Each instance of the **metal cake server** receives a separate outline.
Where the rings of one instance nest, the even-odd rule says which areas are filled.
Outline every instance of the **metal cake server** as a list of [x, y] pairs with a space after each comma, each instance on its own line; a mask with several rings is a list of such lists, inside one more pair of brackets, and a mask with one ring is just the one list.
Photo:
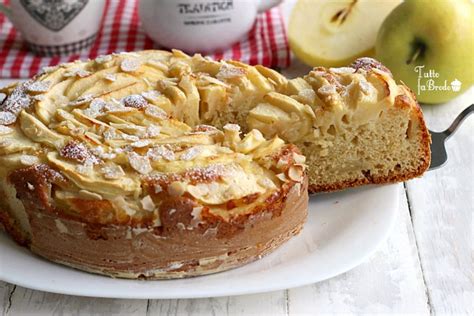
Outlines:
[[447, 159], [447, 154], [445, 146], [445, 142], [457, 129], [464, 120], [466, 118], [474, 111], [474, 104], [472, 104], [461, 112], [452, 123], [449, 128], [442, 132], [436, 132], [430, 131], [431, 136], [432, 140], [431, 147], [431, 163], [429, 169], [430, 170], [436, 169], [442, 167], [446, 163]]

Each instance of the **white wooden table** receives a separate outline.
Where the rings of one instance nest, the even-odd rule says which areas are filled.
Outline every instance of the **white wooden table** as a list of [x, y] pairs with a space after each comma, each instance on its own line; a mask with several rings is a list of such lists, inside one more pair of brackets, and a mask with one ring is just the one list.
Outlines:
[[[398, 222], [389, 238], [371, 258], [353, 270], [327, 281], [302, 287], [264, 294], [202, 299], [154, 300], [132, 300], [88, 298], [54, 294], [31, 290], [0, 281], [0, 309], [3, 315], [59, 315], [68, 314], [162, 315], [307, 315], [340, 313], [345, 314], [368, 314], [465, 315], [474, 313], [474, 295], [472, 275], [473, 212], [474, 198], [473, 186], [474, 118], [469, 118], [447, 144], [449, 158], [447, 165], [438, 170], [426, 173], [424, 177], [401, 184]], [[474, 101], [474, 88], [447, 104], [422, 107], [430, 130], [443, 131], [461, 111]], [[306, 68], [296, 62], [286, 73], [290, 76], [306, 72]], [[9, 80], [0, 80], [0, 85], [6, 84]]]

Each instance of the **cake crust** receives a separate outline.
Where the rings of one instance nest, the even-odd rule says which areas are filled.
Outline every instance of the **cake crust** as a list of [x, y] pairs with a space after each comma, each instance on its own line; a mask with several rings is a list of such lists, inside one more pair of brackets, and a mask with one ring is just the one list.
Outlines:
[[[123, 225], [90, 223], [81, 218], [70, 216], [63, 210], [55, 208], [48, 197], [52, 179], [51, 174], [58, 172], [47, 166], [17, 169], [10, 174], [9, 179], [25, 207], [31, 227], [30, 238], [25, 238], [16, 228], [6, 210], [2, 210], [2, 221], [10, 234], [17, 242], [28, 247], [35, 253], [52, 261], [90, 272], [114, 277], [125, 278], [165, 279], [190, 277], [224, 271], [256, 260], [269, 253], [292, 237], [300, 232], [307, 216], [307, 178], [301, 183], [294, 182], [283, 185], [281, 189], [267, 198], [265, 203], [256, 205], [251, 211], [235, 217], [229, 221], [208, 213], [203, 222], [193, 227], [192, 212], [197, 203], [188, 197], [170, 197], [160, 206], [161, 227], [146, 227]], [[33, 184], [34, 188], [28, 187], [27, 183]]]

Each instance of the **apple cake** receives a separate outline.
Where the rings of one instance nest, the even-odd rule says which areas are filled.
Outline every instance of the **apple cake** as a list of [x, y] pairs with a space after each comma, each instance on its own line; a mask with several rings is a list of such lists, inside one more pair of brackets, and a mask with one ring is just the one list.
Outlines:
[[96, 273], [128, 278], [177, 278], [221, 271], [244, 264], [270, 252], [299, 231], [304, 223], [307, 212], [308, 192], [330, 191], [368, 183], [384, 183], [405, 180], [422, 174], [429, 164], [429, 136], [416, 100], [405, 86], [396, 84], [388, 70], [372, 59], [359, 59], [349, 67], [329, 69], [316, 68], [304, 77], [289, 80], [275, 71], [261, 66], [250, 66], [234, 61], [216, 61], [197, 55], [192, 56], [173, 50], [113, 54], [86, 61], [78, 61], [48, 68], [30, 80], [1, 89], [6, 96], [0, 107], [0, 221], [17, 242], [27, 246], [34, 252], [53, 261]]
[[[266, 140], [257, 129], [242, 135], [238, 124], [226, 124], [221, 130], [198, 122], [192, 107], [179, 103], [186, 95], [177, 91], [181, 83], [166, 77], [157, 66], [137, 66], [134, 55], [122, 54], [90, 62], [64, 65], [36, 77], [29, 81], [5, 88], [7, 97], [1, 105], [0, 118], [0, 218], [6, 231], [19, 243], [28, 247], [35, 253], [50, 260], [87, 271], [115, 277], [156, 279], [194, 276], [226, 270], [255, 260], [268, 253], [299, 232], [306, 218], [308, 198], [305, 159], [295, 145], [289, 145], [276, 136]], [[170, 117], [172, 103], [181, 106], [182, 116], [177, 120]], [[158, 82], [169, 89], [170, 94], [160, 93], [150, 87]], [[190, 77], [182, 85], [194, 92], [197, 88]]]

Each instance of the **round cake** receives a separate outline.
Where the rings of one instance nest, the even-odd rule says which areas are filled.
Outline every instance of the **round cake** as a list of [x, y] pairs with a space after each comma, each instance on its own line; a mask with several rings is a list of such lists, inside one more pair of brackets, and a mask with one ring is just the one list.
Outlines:
[[5, 98], [0, 107], [0, 221], [7, 232], [19, 243], [28, 247], [35, 253], [50, 260], [83, 270], [115, 277], [156, 279], [194, 276], [226, 270], [253, 261], [270, 252], [300, 231], [307, 215], [308, 194], [305, 161], [296, 146], [287, 144], [278, 137], [266, 138], [257, 130], [243, 129], [231, 122], [218, 128], [202, 124], [222, 101], [223, 91], [246, 88], [255, 95], [265, 94], [268, 89], [277, 89], [278, 83], [269, 76], [245, 73], [239, 68], [201, 58], [184, 58], [181, 52], [150, 51], [102, 56], [92, 61], [69, 63], [45, 70], [31, 80], [4, 88]]

